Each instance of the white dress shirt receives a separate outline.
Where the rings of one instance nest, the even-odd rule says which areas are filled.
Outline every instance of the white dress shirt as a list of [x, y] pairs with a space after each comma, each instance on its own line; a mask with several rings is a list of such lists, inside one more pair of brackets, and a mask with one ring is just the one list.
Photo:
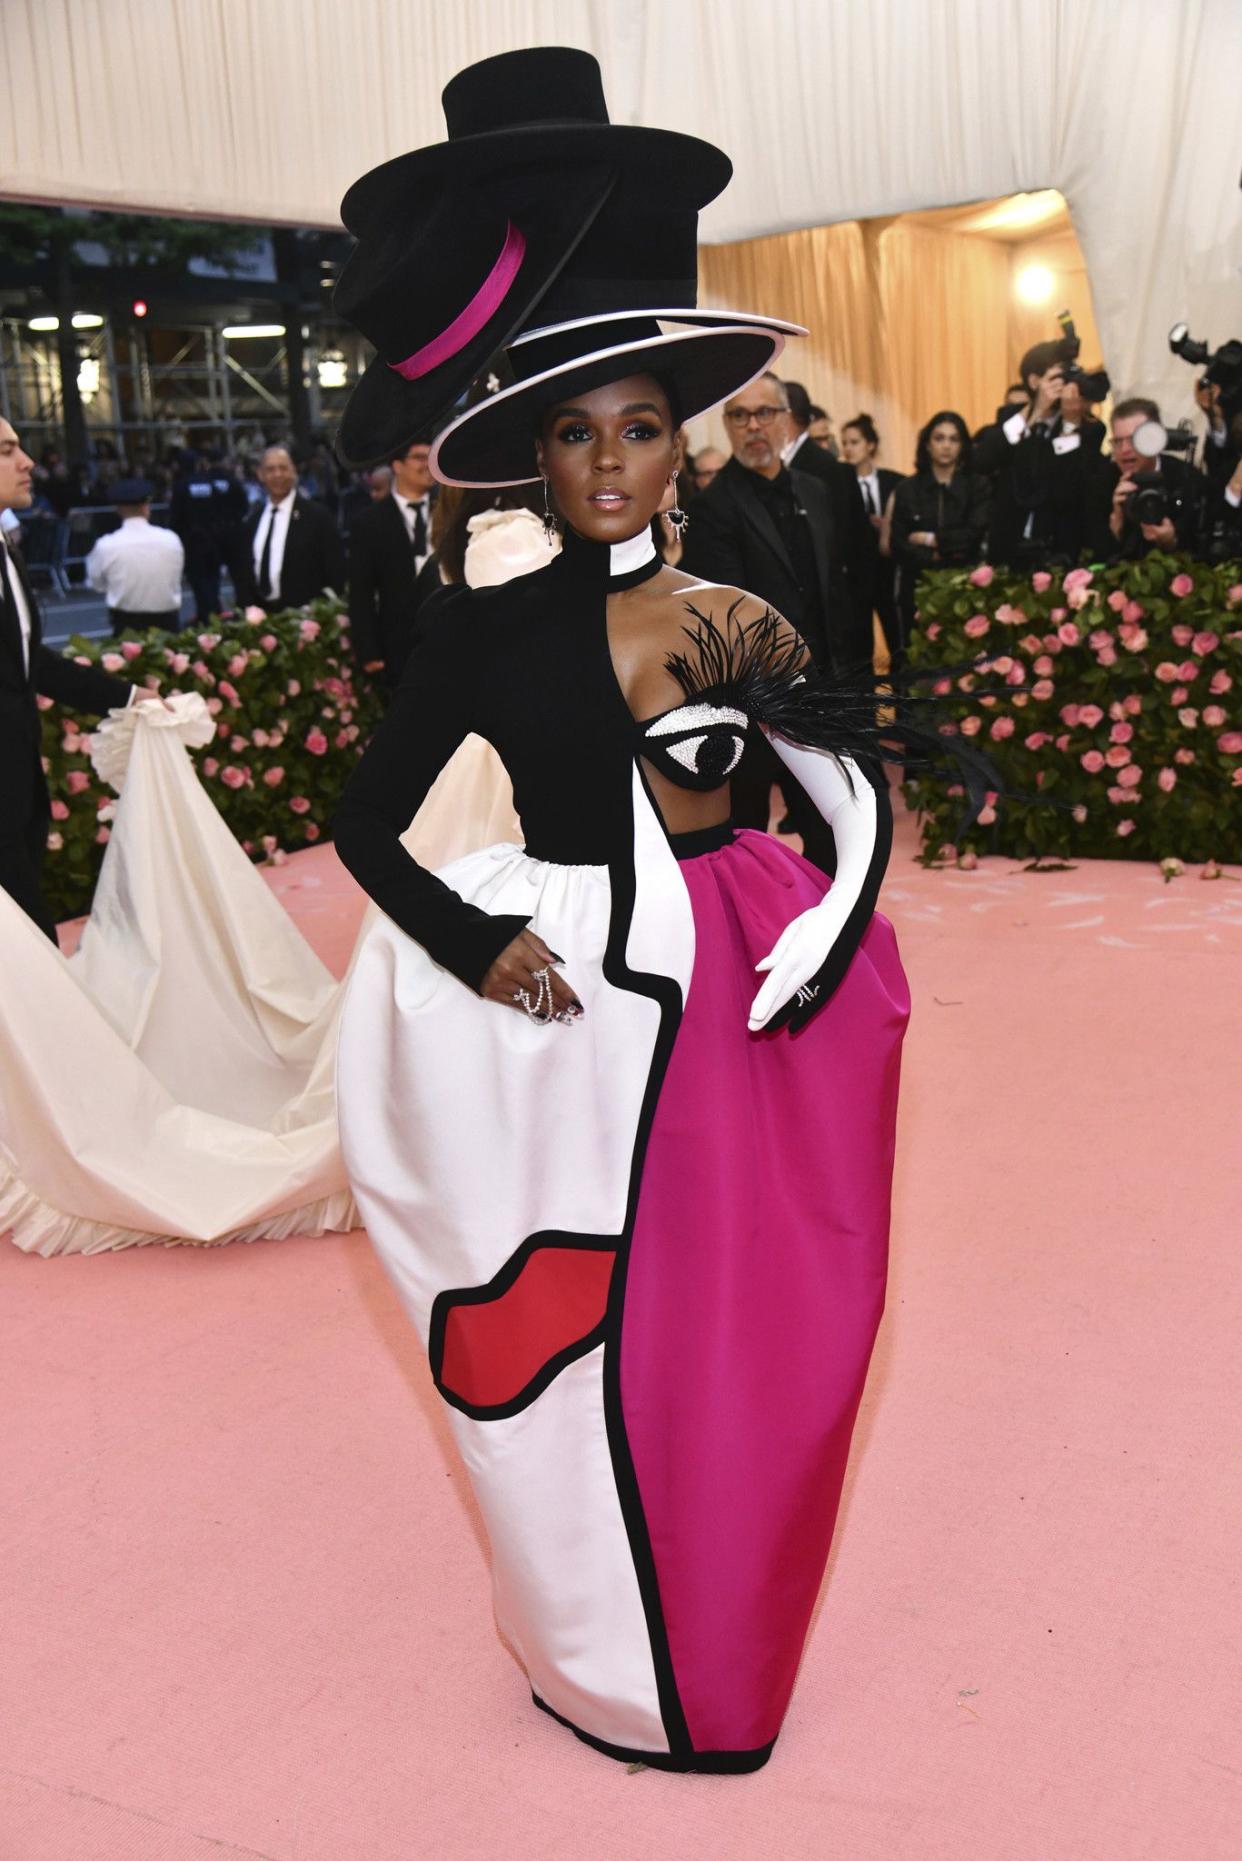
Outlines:
[[257, 580], [269, 528], [272, 532], [269, 562], [270, 594], [265, 597], [274, 601], [279, 599], [281, 591], [281, 572], [290, 524], [297, 492], [295, 487], [274, 508], [270, 502], [260, 518], [253, 544], [253, 565]]
[[24, 670], [29, 674], [30, 660], [31, 618], [24, 588], [16, 566], [8, 550], [8, 543], [0, 533], [0, 549], [5, 551], [4, 569], [12, 592], [17, 612], [22, 648]]
[[874, 470], [870, 473], [857, 479], [863, 500], [868, 509], [868, 515], [883, 516], [883, 505], [878, 471]]
[[425, 494], [421, 499], [411, 501], [394, 489], [391, 494], [401, 513], [412, 544], [415, 536], [416, 514], [421, 511], [425, 527], [426, 549], [416, 556], [416, 568], [420, 568], [431, 553], [430, 532], [431, 515], [429, 494]]
[[86, 573], [90, 586], [105, 595], [108, 608], [148, 614], [180, 613], [184, 550], [181, 540], [170, 530], [153, 524], [144, 516], [126, 516], [118, 530], [100, 538], [87, 557]]
[[809, 428], [804, 430], [784, 448], [781, 455], [783, 463], [788, 467], [792, 464], [797, 453], [809, 437]]

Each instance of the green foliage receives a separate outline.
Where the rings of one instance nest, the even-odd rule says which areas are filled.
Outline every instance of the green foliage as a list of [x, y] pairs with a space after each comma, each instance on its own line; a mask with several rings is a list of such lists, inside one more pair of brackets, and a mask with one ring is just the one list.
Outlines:
[[62, 211], [53, 208], [12, 204], [0, 208], [0, 262], [31, 267], [47, 262], [58, 248], [90, 243], [102, 246], [112, 264], [125, 267], [182, 269], [193, 259], [204, 259], [224, 266], [253, 249], [264, 236], [263, 229], [233, 223], [180, 219], [134, 213]]
[[[953, 678], [937, 685], [950, 731], [959, 731], [989, 753], [1011, 795], [959, 835], [961, 792], [921, 777], [907, 782], [907, 796], [920, 811], [925, 864], [969, 850], [1030, 858], [1112, 857], [1242, 860], [1242, 739], [1237, 695], [1242, 686], [1242, 563], [1209, 564], [1155, 551], [1141, 562], [1024, 576], [992, 568], [930, 572], [919, 582], [919, 620], [909, 654], [915, 669], [956, 668]], [[989, 662], [976, 673], [960, 670], [982, 654]]]
[[[203, 632], [125, 634], [120, 641], [72, 640], [68, 649], [80, 663], [98, 664], [133, 682], [166, 692], [199, 690], [217, 717], [216, 741], [191, 754], [209, 796], [245, 850], [257, 859], [310, 844], [327, 834], [339, 795], [380, 715], [372, 691], [355, 684], [347, 618], [339, 602], [325, 600], [251, 625], [233, 613]], [[54, 811], [43, 885], [56, 919], [79, 916], [89, 907], [116, 800], [89, 764], [89, 740], [72, 716], [43, 703], [43, 753]]]

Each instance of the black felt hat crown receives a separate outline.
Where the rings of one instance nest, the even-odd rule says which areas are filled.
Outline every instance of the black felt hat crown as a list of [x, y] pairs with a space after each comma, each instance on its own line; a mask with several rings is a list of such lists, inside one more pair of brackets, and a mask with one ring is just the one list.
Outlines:
[[[361, 466], [392, 456], [419, 431], [443, 419], [495, 354], [532, 320], [541, 301], [611, 197], [620, 197], [622, 225], [636, 227], [642, 201], [658, 197], [664, 217], [679, 218], [683, 296], [686, 248], [693, 255], [697, 211], [727, 185], [732, 166], [718, 148], [680, 133], [609, 123], [598, 63], [590, 54], [568, 48], [541, 48], [502, 54], [461, 71], [444, 89], [447, 141], [395, 158], [362, 177], [345, 195], [341, 217], [359, 241], [335, 292], [335, 305], [379, 350], [345, 409], [337, 444], [344, 462]], [[586, 274], [602, 285], [601, 265], [620, 278], [627, 274], [623, 249], [608, 259], [606, 238]]]

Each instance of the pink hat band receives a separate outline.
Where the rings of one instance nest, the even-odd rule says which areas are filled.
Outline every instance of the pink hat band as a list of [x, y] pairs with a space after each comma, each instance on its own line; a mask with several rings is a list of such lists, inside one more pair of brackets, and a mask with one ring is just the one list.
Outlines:
[[526, 239], [513, 222], [508, 222], [506, 234], [499, 257], [479, 289], [460, 313], [440, 334], [402, 361], [387, 365], [408, 381], [416, 380], [456, 355], [479, 334], [503, 302], [520, 268], [526, 249]]

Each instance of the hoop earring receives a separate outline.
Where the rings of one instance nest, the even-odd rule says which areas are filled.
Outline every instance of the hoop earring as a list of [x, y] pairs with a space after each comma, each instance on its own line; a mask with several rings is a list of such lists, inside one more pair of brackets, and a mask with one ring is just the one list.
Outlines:
[[549, 482], [546, 475], [543, 479], [544, 507], [541, 520], [546, 538], [549, 545], [555, 540], [557, 533], [557, 521], [550, 502]]
[[687, 512], [681, 508], [678, 500], [676, 488], [678, 472], [674, 471], [672, 475], [672, 480], [674, 492], [674, 502], [671, 508], [665, 513], [676, 534], [678, 541], [682, 538], [688, 526], [689, 520]]

